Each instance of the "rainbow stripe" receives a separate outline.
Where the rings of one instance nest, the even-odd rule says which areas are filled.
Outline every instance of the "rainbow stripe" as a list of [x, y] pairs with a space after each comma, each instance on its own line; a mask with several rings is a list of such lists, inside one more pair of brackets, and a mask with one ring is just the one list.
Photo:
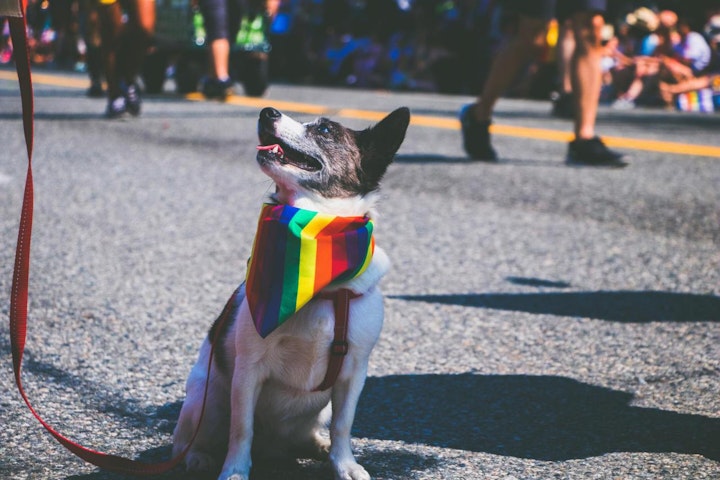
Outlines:
[[676, 99], [677, 108], [682, 111], [697, 112], [707, 112], [711, 113], [715, 110], [712, 90], [708, 88], [697, 90], [679, 94]]
[[343, 282], [358, 276], [368, 267], [374, 251], [373, 222], [367, 217], [341, 217], [297, 208], [287, 205], [263, 204], [246, 279], [246, 293], [251, 313], [258, 333], [264, 338], [308, 302], [321, 290], [334, 282]]

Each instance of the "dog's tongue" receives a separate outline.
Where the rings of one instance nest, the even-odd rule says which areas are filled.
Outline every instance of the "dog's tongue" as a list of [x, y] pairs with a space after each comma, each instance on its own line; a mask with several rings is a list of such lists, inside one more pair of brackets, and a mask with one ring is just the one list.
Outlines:
[[282, 148], [279, 144], [272, 144], [270, 145], [260, 145], [256, 146], [257, 150], [266, 151], [271, 151], [274, 153], [278, 153], [284, 156], [284, 152]]

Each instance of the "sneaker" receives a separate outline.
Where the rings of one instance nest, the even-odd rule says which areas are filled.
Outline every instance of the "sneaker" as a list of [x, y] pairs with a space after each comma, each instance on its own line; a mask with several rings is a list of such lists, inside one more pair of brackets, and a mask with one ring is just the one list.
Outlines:
[[575, 111], [574, 98], [572, 93], [553, 93], [552, 98], [552, 115], [559, 118], [568, 119], [573, 119], [575, 115]]
[[472, 113], [472, 106], [475, 104], [468, 104], [461, 108], [460, 117], [464, 148], [466, 152], [472, 159], [489, 162], [493, 162], [497, 161], [497, 155], [491, 144], [490, 139], [489, 127], [491, 122], [488, 121], [484, 122], [476, 120]]
[[109, 119], [114, 119], [122, 117], [128, 112], [125, 97], [123, 96], [119, 96], [113, 99], [109, 99], [106, 110], [105, 116]]
[[135, 84], [130, 84], [126, 89], [124, 95], [127, 110], [131, 115], [136, 116], [140, 115], [142, 101], [140, 95], [139, 87]]
[[568, 151], [566, 161], [568, 165], [622, 168], [628, 165], [622, 160], [625, 155], [608, 149], [598, 136], [588, 139], [576, 139], [569, 143]]
[[215, 78], [207, 78], [203, 83], [202, 92], [205, 97], [209, 99], [217, 99], [224, 100], [233, 94], [233, 81], [229, 78], [224, 80], [220, 80]]

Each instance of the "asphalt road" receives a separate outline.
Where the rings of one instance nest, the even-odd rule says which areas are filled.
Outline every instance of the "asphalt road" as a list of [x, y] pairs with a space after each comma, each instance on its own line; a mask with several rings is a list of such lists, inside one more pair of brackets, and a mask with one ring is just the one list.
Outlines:
[[[244, 274], [260, 204], [272, 186], [255, 165], [255, 122], [261, 105], [276, 106], [300, 119], [312, 119], [313, 105], [357, 129], [370, 125], [367, 112], [410, 106], [416, 121], [385, 180], [376, 237], [395, 263], [385, 280], [386, 326], [374, 354], [353, 432], [356, 455], [375, 479], [720, 479], [720, 117], [655, 111], [601, 112], [598, 130], [632, 155], [624, 171], [565, 167], [565, 144], [556, 139], [570, 128], [569, 122], [550, 118], [548, 103], [505, 99], [498, 106], [496, 146], [503, 160], [495, 166], [466, 160], [454, 118], [467, 97], [361, 91], [273, 85], [262, 102], [239, 99], [229, 104], [189, 100], [170, 95], [147, 98], [140, 119], [108, 121], [101, 117], [105, 101], [85, 98], [80, 75], [36, 79], [35, 227], [32, 256], [30, 322], [23, 378], [32, 402], [53, 426], [89, 447], [151, 461], [167, 458], [186, 378], [207, 328]], [[126, 478], [88, 466], [57, 444], [29, 414], [13, 385], [7, 323], [0, 324], [0, 479], [120, 480]], [[0, 73], [0, 244], [0, 310], [6, 318], [25, 167], [16, 81]], [[253, 479], [331, 479], [327, 465], [304, 461], [257, 466]], [[161, 478], [191, 479], [178, 470]]]

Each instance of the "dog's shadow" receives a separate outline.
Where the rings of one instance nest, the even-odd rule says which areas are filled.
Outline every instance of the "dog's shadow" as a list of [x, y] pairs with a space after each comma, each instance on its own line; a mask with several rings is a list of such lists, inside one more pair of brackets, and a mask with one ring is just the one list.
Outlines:
[[[720, 462], [720, 419], [698, 415], [684, 414], [659, 409], [632, 406], [632, 394], [582, 383], [572, 379], [554, 376], [500, 375], [468, 374], [397, 375], [368, 378], [357, 412], [353, 437], [374, 440], [386, 440], [545, 461], [562, 461], [592, 457], [615, 452], [630, 452], [698, 454]], [[360, 450], [358, 459], [376, 479], [410, 478], [413, 471], [433, 471], [441, 466], [442, 460], [432, 455], [394, 448], [390, 450], [373, 447]], [[330, 479], [332, 474], [327, 464], [310, 461], [290, 461], [283, 463], [258, 463], [253, 469], [251, 480], [274, 480], [278, 478], [292, 478], [297, 480]], [[166, 421], [171, 429], [182, 403], [178, 402], [161, 407], [153, 418]], [[170, 457], [170, 445], [142, 452], [138, 460], [158, 463]], [[98, 471], [87, 475], [73, 476], [66, 480], [127, 480], [131, 477]], [[179, 480], [208, 480], [215, 477], [186, 473], [179, 468], [157, 478]]]
[[400, 375], [368, 378], [356, 416], [354, 436], [403, 442], [546, 461], [559, 461], [591, 457], [614, 452], [671, 452], [702, 455], [714, 460], [720, 460], [720, 419], [631, 406], [632, 394], [586, 384], [567, 378], [552, 376], [507, 375], [487, 376], [470, 374], [452, 375]]

